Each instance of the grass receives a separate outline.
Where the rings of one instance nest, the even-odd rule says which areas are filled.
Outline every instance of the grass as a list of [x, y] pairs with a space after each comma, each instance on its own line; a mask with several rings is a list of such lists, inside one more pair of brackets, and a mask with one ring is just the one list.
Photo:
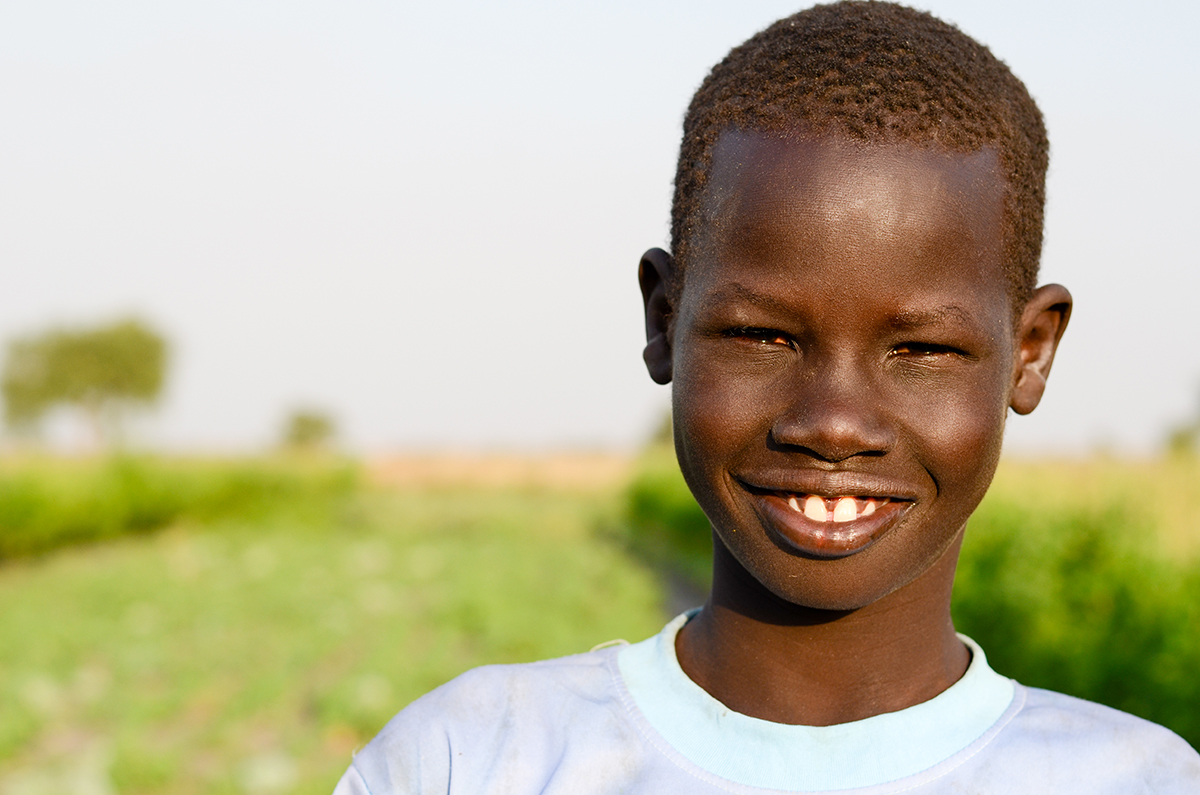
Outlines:
[[176, 520], [161, 532], [123, 537], [0, 564], [0, 736], [0, 794], [57, 795], [64, 793], [328, 793], [358, 748], [407, 702], [467, 668], [486, 663], [529, 660], [579, 652], [614, 637], [642, 638], [662, 627], [662, 594], [651, 573], [593, 530], [614, 501], [614, 492], [447, 486], [351, 490], [329, 496], [321, 510], [260, 509], [255, 516]]

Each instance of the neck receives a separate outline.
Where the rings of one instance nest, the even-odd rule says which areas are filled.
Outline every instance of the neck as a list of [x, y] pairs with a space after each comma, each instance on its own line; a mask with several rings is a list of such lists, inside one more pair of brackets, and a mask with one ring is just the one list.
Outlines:
[[851, 611], [819, 610], [790, 604], [767, 590], [749, 574], [714, 536], [714, 574], [712, 591], [703, 611], [682, 629], [675, 643], [680, 664], [689, 677], [728, 708], [749, 716], [780, 723], [821, 726], [844, 723], [902, 709], [930, 700], [962, 677], [970, 660], [968, 650], [956, 636], [950, 616], [950, 595], [959, 549], [958, 541], [918, 579], [870, 605]]

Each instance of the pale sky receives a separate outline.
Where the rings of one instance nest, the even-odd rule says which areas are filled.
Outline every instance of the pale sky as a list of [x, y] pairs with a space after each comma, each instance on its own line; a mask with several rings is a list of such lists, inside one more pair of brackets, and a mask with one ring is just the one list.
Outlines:
[[[87, 324], [136, 313], [164, 330], [175, 350], [169, 390], [158, 412], [138, 429], [143, 442], [159, 447], [247, 449], [272, 442], [290, 406], [316, 406], [334, 414], [351, 449], [625, 447], [640, 443], [664, 412], [670, 393], [648, 380], [639, 357], [644, 335], [634, 268], [643, 249], [665, 243], [679, 122], [693, 89], [727, 49], [801, 4], [767, 1], [454, 2], [245, 0], [0, 0], [0, 340], [57, 324]], [[1200, 3], [947, 0], [922, 5], [992, 47], [1028, 85], [1047, 118], [1052, 150], [1043, 277], [1071, 288], [1078, 305], [1041, 408], [1009, 423], [1010, 450], [1154, 449], [1168, 425], [1200, 409], [1200, 253], [1192, 238], [1200, 213], [1200, 151], [1197, 147]]]

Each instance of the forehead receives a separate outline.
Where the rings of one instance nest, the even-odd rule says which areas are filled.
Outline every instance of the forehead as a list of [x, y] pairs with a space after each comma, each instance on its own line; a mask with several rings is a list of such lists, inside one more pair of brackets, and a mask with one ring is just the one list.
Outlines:
[[836, 135], [815, 136], [798, 134], [783, 136], [737, 130], [723, 132], [714, 148], [709, 180], [703, 195], [701, 237], [733, 231], [750, 232], [754, 229], [731, 230], [731, 223], [779, 221], [789, 214], [832, 228], [844, 226], [879, 240], [931, 233], [935, 225], [956, 222], [981, 243], [987, 243], [1001, 220], [1005, 188], [996, 151], [990, 148], [968, 153], [906, 143], [865, 144]]
[[939, 269], [956, 271], [956, 282], [988, 286], [1006, 289], [1002, 261], [1005, 185], [996, 151], [987, 148], [969, 153], [907, 143], [866, 144], [836, 135], [784, 135], [728, 130], [718, 140], [702, 202], [693, 263], [689, 263], [687, 282], [693, 279], [694, 264], [709, 272], [725, 263], [757, 263], [795, 272], [786, 266], [836, 261], [850, 267], [863, 280], [900, 281], [917, 269], [925, 277], [936, 276]]

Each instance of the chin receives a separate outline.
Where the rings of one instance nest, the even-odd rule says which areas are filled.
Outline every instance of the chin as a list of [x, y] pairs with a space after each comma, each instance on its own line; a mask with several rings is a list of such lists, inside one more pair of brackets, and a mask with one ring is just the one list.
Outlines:
[[897, 569], [887, 564], [896, 560], [890, 539], [881, 539], [879, 543], [844, 557], [824, 559], [802, 555], [778, 542], [755, 550], [727, 544], [718, 534], [714, 534], [714, 583], [721, 578], [732, 580], [734, 587], [747, 596], [756, 592], [767, 602], [777, 607], [845, 614], [887, 601], [893, 596], [915, 588], [948, 604], [962, 533], [958, 532], [940, 549], [928, 550], [918, 557], [926, 563]]

